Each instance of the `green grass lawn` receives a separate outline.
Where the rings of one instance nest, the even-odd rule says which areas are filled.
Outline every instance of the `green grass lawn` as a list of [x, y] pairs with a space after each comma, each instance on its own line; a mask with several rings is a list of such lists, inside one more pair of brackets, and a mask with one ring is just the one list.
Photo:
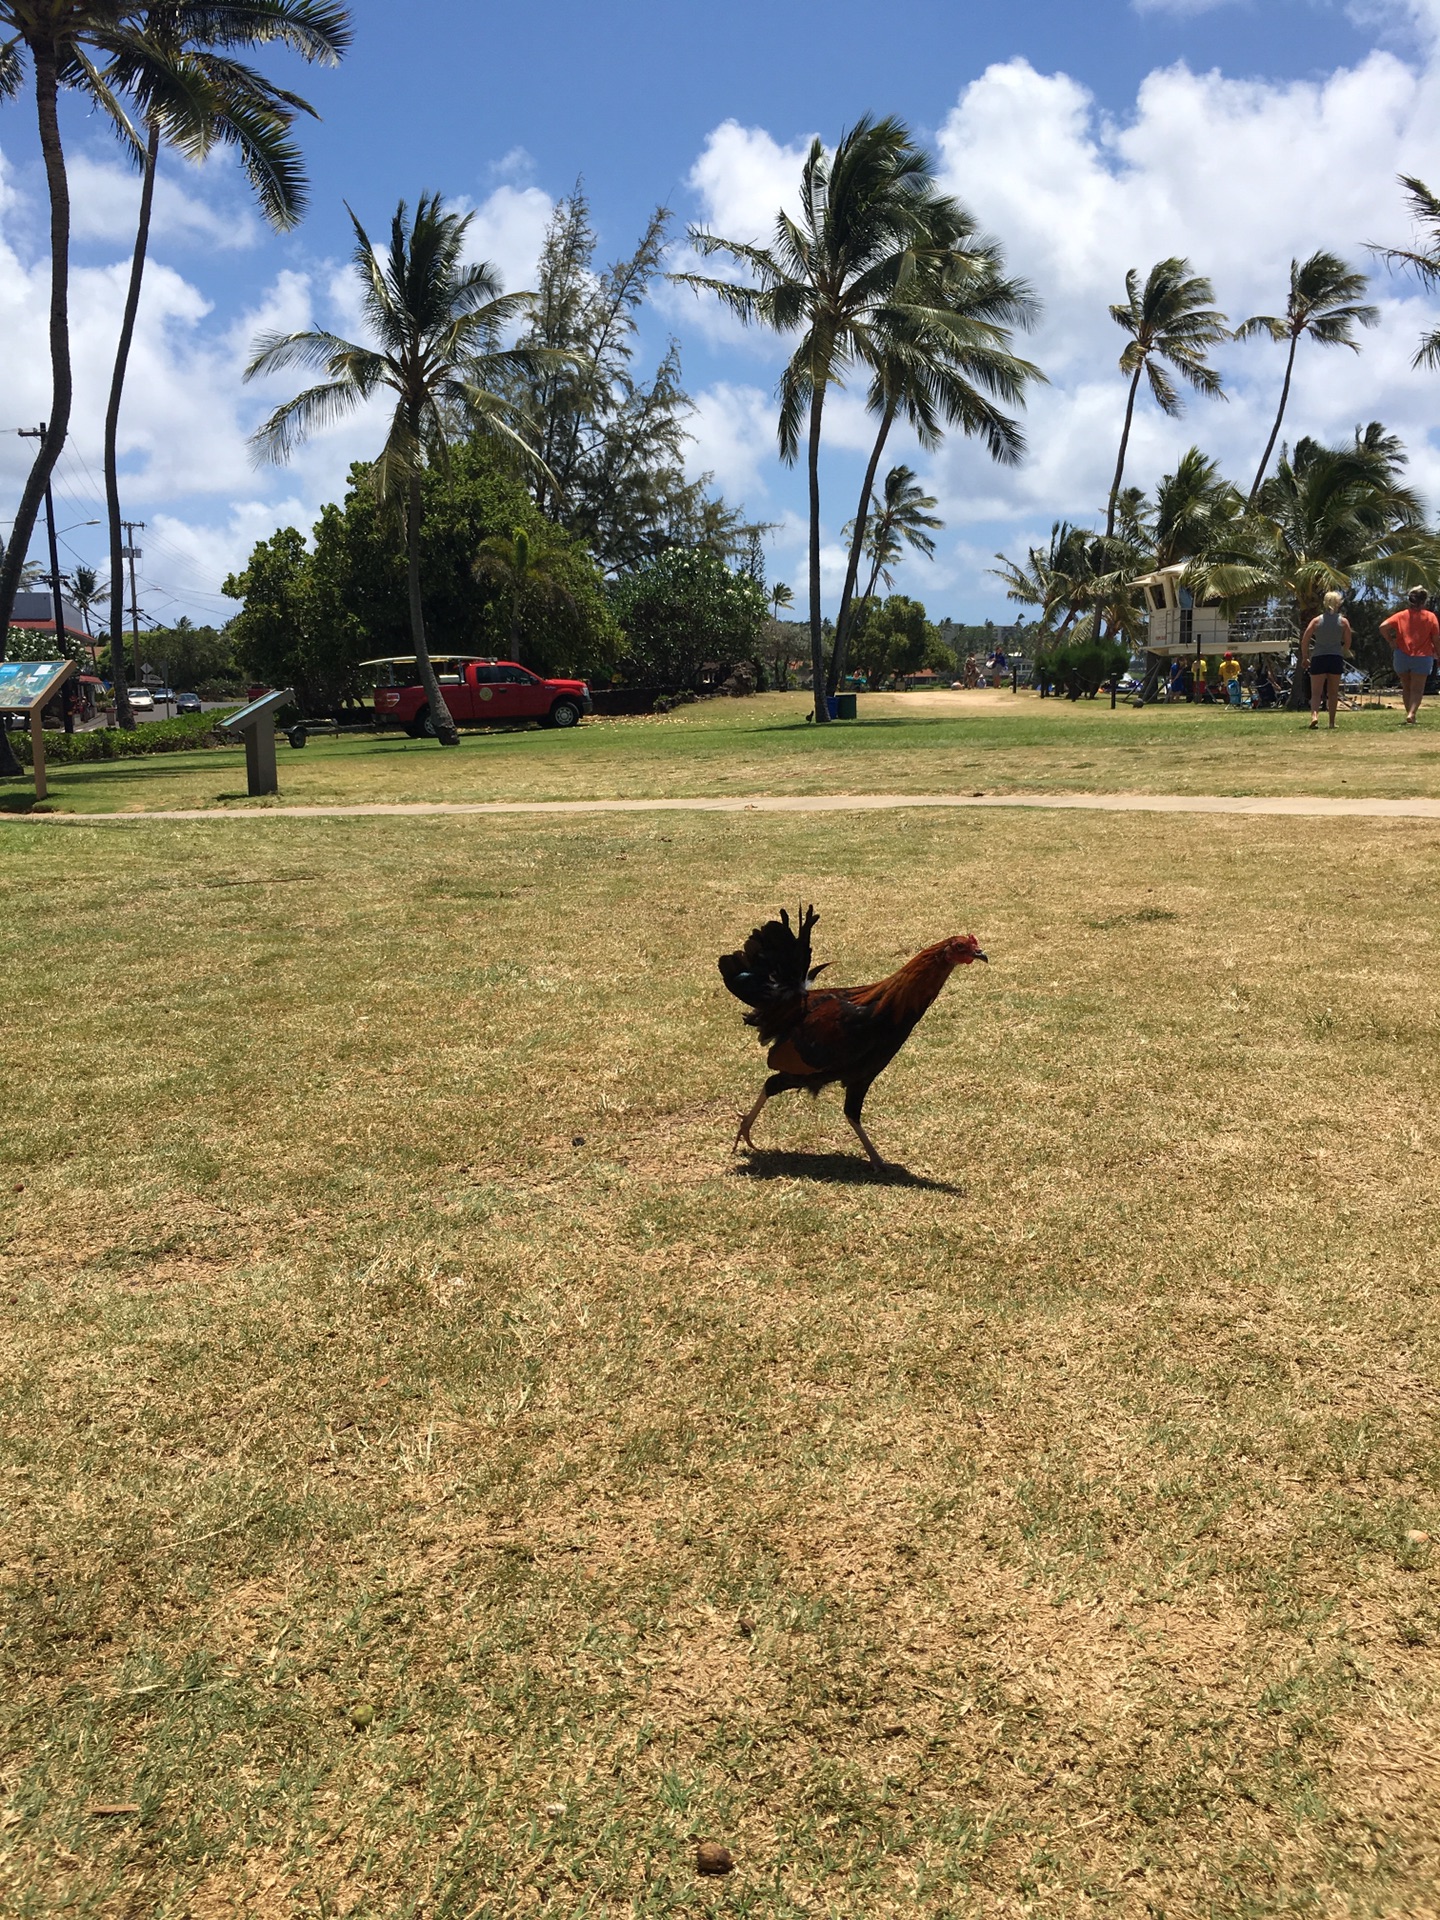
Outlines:
[[[1091, 1916], [1432, 1915], [1440, 1901], [1435, 1399], [1436, 835], [1428, 825], [1053, 815], [352, 821], [163, 826], [81, 839], [15, 823], [3, 828], [5, 1467], [0, 1702], [0, 1908], [19, 1916], [580, 1915]], [[713, 963], [763, 912], [802, 894], [822, 909], [818, 945], [840, 981], [873, 977], [942, 933], [976, 931], [993, 963], [957, 976], [873, 1094], [866, 1122], [910, 1182], [869, 1176], [830, 1096], [774, 1103], [746, 1161], [729, 1144], [764, 1068]], [[444, 767], [603, 750], [581, 741], [483, 742], [394, 763]], [[696, 1877], [697, 1838], [734, 1850], [729, 1879]], [[1061, 716], [1074, 736], [1144, 717]]]
[[[1111, 791], [1243, 794], [1440, 795], [1440, 705], [1428, 708], [1419, 731], [1402, 729], [1397, 709], [1346, 713], [1336, 734], [1311, 733], [1303, 716], [1236, 713], [1213, 707], [1126, 707], [975, 694], [862, 696], [860, 722], [818, 729], [805, 723], [808, 700], [799, 694], [706, 702], [669, 717], [590, 723], [570, 734], [535, 731], [466, 735], [454, 752], [398, 735], [342, 740], [316, 738], [301, 752], [279, 745], [281, 799], [301, 804], [453, 800], [549, 799], [767, 793]], [[55, 769], [51, 779], [53, 809], [86, 812], [264, 805], [246, 799], [243, 752], [237, 748]], [[0, 783], [0, 809], [25, 810], [31, 805], [29, 778]]]

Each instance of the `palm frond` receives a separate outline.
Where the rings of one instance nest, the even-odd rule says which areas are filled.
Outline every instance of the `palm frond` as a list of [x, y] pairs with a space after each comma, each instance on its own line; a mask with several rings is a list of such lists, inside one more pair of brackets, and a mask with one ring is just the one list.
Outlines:
[[361, 405], [365, 396], [354, 383], [341, 378], [311, 387], [280, 406], [250, 437], [257, 460], [282, 464], [288, 460], [298, 444], [312, 433], [337, 423]]
[[245, 46], [280, 45], [314, 64], [336, 65], [351, 46], [353, 38], [349, 7], [330, 0], [209, 0], [182, 0], [175, 10], [182, 16], [186, 35], [212, 46]]
[[68, 50], [68, 55], [62, 63], [62, 78], [65, 84], [86, 96], [109, 124], [134, 164], [144, 165], [145, 143], [108, 78], [96, 65], [83, 45], [76, 44]]
[[297, 365], [352, 379], [367, 393], [398, 371], [388, 357], [323, 330], [309, 330], [283, 334], [269, 334], [257, 337], [242, 378], [248, 380]]
[[1248, 318], [1234, 329], [1234, 339], [1241, 340], [1257, 337], [1263, 334], [1275, 342], [1282, 342], [1289, 338], [1291, 328], [1288, 320], [1274, 316], [1259, 315]]
[[1366, 247], [1389, 265], [1413, 271], [1423, 286], [1432, 287], [1440, 282], [1440, 200], [1419, 177], [1402, 174], [1398, 177], [1410, 200], [1412, 215], [1422, 228], [1429, 227], [1428, 244], [1425, 248], [1399, 248], [1367, 242]]
[[10, 40], [0, 44], [0, 100], [17, 97], [23, 86], [24, 77], [21, 36], [17, 35]]

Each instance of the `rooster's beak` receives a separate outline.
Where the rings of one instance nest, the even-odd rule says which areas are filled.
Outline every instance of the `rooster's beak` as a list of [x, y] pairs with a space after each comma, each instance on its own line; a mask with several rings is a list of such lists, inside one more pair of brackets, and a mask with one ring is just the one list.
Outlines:
[[983, 952], [977, 949], [971, 958], [983, 963], [988, 964], [988, 956]]

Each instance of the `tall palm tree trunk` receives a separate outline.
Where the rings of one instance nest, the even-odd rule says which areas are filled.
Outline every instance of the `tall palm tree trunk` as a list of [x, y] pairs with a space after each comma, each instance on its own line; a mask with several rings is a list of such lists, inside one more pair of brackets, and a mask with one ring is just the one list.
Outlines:
[[[1302, 670], [1299, 663], [1299, 653], [1297, 648], [1296, 667], [1292, 677], [1285, 710], [1293, 712], [1306, 710], [1309, 705], [1309, 674], [1307, 670]], [[1311, 619], [1320, 611], [1319, 605], [1307, 606], [1297, 600], [1299, 632], [1302, 636]]]
[[829, 723], [821, 608], [821, 546], [819, 460], [824, 390], [822, 378], [813, 385], [811, 398], [808, 450], [809, 506], [810, 511], [809, 556], [810, 626], [814, 718], [818, 724]]
[[1288, 402], [1299, 337], [1298, 333], [1292, 332], [1278, 411], [1249, 495], [1249, 502], [1253, 505], [1259, 490], [1279, 435]]
[[1143, 361], [1136, 368], [1129, 392], [1125, 417], [1115, 473], [1108, 501], [1106, 531], [1107, 540], [1113, 537], [1118, 498], [1122, 483], [1139, 383], [1143, 369]]
[[850, 634], [851, 610], [865, 534], [867, 528], [878, 467], [895, 415], [893, 405], [884, 412], [865, 475], [848, 560], [847, 569], [836, 626], [836, 635], [827, 687], [831, 694], [836, 692], [844, 674]]
[[863, 598], [868, 600], [874, 597], [882, 565], [882, 556], [876, 555]]
[[429, 707], [431, 721], [437, 738], [443, 746], [457, 746], [459, 740], [458, 731], [441, 692], [428, 649], [423, 612], [420, 571], [420, 535], [423, 512], [422, 488], [419, 473], [412, 473], [408, 482], [406, 516], [407, 574], [412, 638], [419, 674]]
[[124, 630], [124, 571], [121, 508], [118, 480], [118, 425], [147, 254], [160, 140], [160, 124], [152, 119], [148, 128], [137, 231], [106, 413], [104, 441], [104, 476], [110, 552], [110, 603], [109, 620], [110, 668], [114, 685], [117, 721], [122, 729], [131, 730], [136, 724], [127, 693]]
[[[68, 280], [70, 220], [68, 185], [57, 111], [58, 79], [54, 47], [34, 48], [37, 118], [50, 202], [51, 283], [49, 337], [52, 371], [52, 398], [47, 428], [23, 490], [0, 571], [0, 658], [3, 658], [16, 595], [35, 521], [52, 473], [67, 436], [73, 393], [68, 324]], [[0, 774], [21, 772], [6, 734], [0, 729]]]

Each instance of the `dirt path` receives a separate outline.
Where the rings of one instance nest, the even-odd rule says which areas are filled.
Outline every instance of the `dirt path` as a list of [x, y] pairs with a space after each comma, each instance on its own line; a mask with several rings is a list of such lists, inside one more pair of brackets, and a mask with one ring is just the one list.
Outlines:
[[248, 808], [172, 810], [103, 814], [0, 814], [0, 821], [62, 825], [130, 825], [148, 822], [208, 822], [265, 819], [372, 818], [477, 815], [551, 815], [686, 812], [807, 814], [925, 809], [1014, 809], [1331, 818], [1356, 818], [1440, 821], [1440, 798], [1098, 794], [973, 794], [925, 795], [787, 795], [493, 802], [364, 803], [345, 805], [260, 805]]

